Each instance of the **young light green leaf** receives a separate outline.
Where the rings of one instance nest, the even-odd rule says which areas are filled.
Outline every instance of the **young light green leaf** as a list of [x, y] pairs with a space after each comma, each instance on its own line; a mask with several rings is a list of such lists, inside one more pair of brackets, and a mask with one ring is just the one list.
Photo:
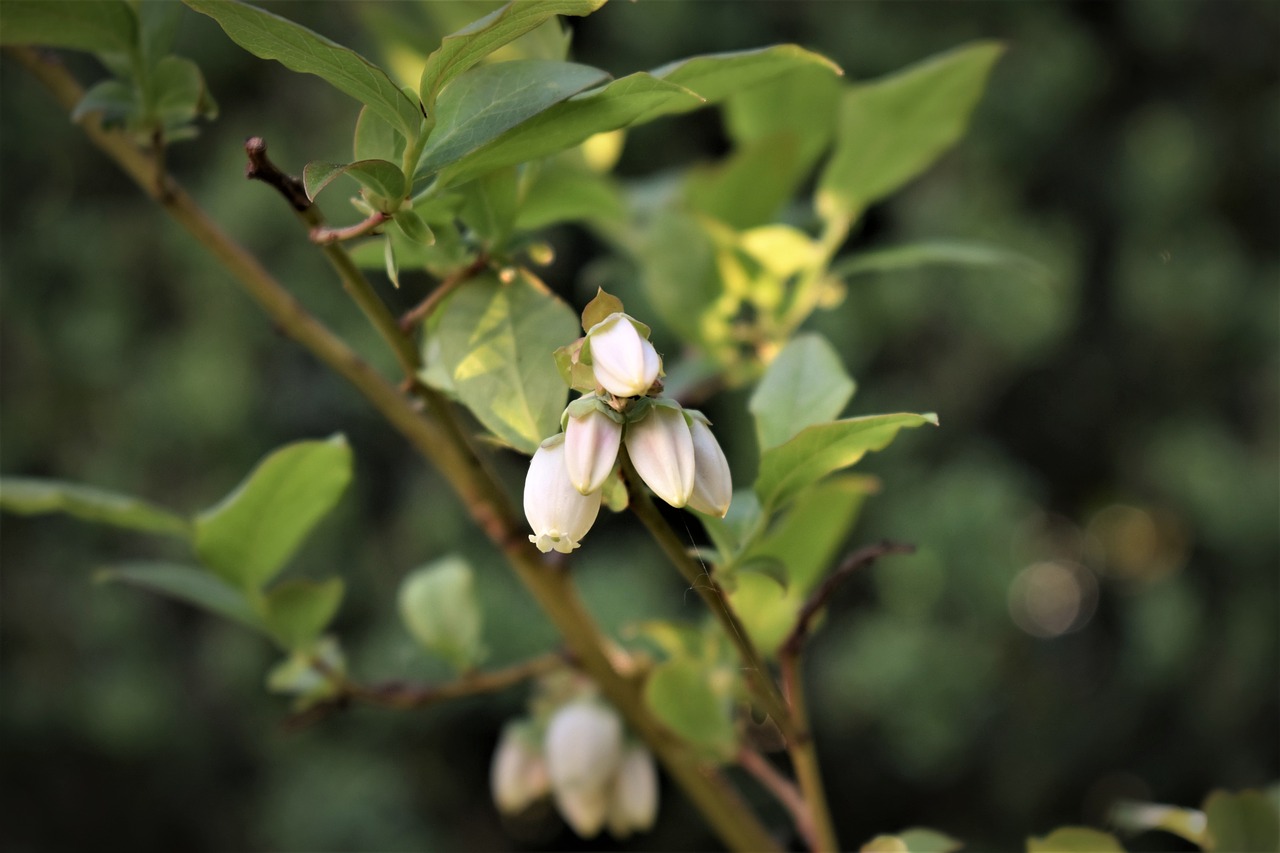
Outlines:
[[641, 72], [614, 81], [603, 87], [582, 93], [557, 104], [509, 130], [486, 145], [444, 168], [439, 179], [449, 184], [458, 184], [500, 167], [531, 161], [574, 147], [595, 134], [628, 126], [643, 118], [695, 108], [703, 103], [701, 98], [683, 87]]
[[1028, 837], [1027, 842], [1027, 853], [1124, 853], [1124, 849], [1115, 837], [1109, 834], [1092, 828], [1068, 826], [1059, 828], [1043, 837]]
[[193, 527], [187, 519], [168, 510], [133, 497], [72, 483], [34, 478], [0, 477], [0, 509], [19, 514], [28, 515], [62, 512], [84, 520], [142, 531], [191, 539]]
[[386, 200], [398, 202], [405, 197], [407, 189], [405, 178], [399, 167], [385, 160], [366, 160], [347, 164], [313, 162], [306, 165], [303, 172], [303, 183], [309, 198], [314, 200], [321, 191], [340, 176], [345, 174], [354, 178], [364, 187]]
[[934, 830], [919, 828], [913, 828], [892, 836], [886, 835], [878, 836], [860, 847], [861, 853], [953, 853], [963, 847], [962, 842]]
[[383, 160], [397, 163], [402, 160], [405, 146], [405, 136], [389, 123], [377, 112], [365, 105], [358, 115], [353, 141], [353, 157], [354, 161], [371, 160]]
[[755, 488], [762, 505], [767, 508], [780, 506], [793, 498], [806, 487], [831, 473], [854, 464], [868, 452], [881, 450], [892, 441], [900, 429], [917, 427], [924, 424], [938, 424], [936, 415], [903, 413], [858, 417], [809, 426], [788, 441], [763, 453]]
[[482, 147], [507, 131], [566, 99], [610, 79], [607, 73], [599, 69], [574, 63], [543, 60], [519, 60], [481, 66], [461, 75], [441, 94], [436, 107], [436, 125], [424, 150], [416, 174], [423, 177], [436, 173], [449, 164]]
[[137, 37], [137, 20], [129, 5], [121, 0], [63, 0], [57, 3], [46, 0], [5, 0], [0, 6], [0, 45], [35, 45], [98, 52], [127, 52], [135, 48]]
[[[762, 84], [787, 73], [805, 68], [822, 67], [835, 76], [843, 73], [839, 66], [827, 58], [793, 44], [784, 44], [762, 48], [697, 56], [679, 60], [652, 70], [652, 76], [680, 85], [699, 95], [705, 104], [718, 103], [733, 94]], [[685, 109], [696, 109], [693, 104]]]
[[1205, 849], [1227, 853], [1261, 853], [1280, 849], [1280, 815], [1273, 800], [1260, 790], [1247, 790], [1234, 793], [1216, 789], [1208, 795], [1202, 807], [1207, 819], [1206, 837], [1209, 842]]
[[279, 61], [292, 71], [317, 75], [341, 91], [362, 102], [408, 138], [417, 138], [423, 117], [419, 105], [411, 101], [384, 71], [355, 52], [287, 19], [235, 0], [183, 0], [192, 9], [215, 19], [230, 38], [246, 50], [261, 58]]
[[436, 561], [412, 573], [402, 582], [398, 597], [398, 605], [401, 617], [408, 630], [426, 649], [440, 656], [461, 672], [469, 671], [480, 661], [483, 650], [481, 644], [481, 612], [475, 594], [472, 568], [463, 558], [451, 556]]
[[979, 100], [992, 67], [1005, 48], [994, 42], [978, 42], [927, 60], [888, 77], [852, 88], [843, 97], [833, 154], [819, 180], [817, 195], [819, 211], [826, 217], [852, 217], [868, 205], [888, 195], [927, 168], [962, 136], [972, 111]]
[[338, 434], [326, 440], [302, 441], [287, 445], [266, 456], [236, 489], [215, 506], [196, 517], [195, 546], [200, 559], [224, 579], [244, 589], [257, 589], [271, 580], [321, 518], [333, 508], [351, 480], [352, 454], [344, 436]]
[[806, 427], [828, 421], [838, 416], [852, 397], [856, 386], [844, 369], [838, 354], [822, 336], [815, 333], [806, 333], [794, 337], [776, 357], [766, 370], [748, 404], [748, 408], [755, 418], [760, 447], [765, 450], [786, 442]]
[[190, 566], [161, 562], [130, 562], [99, 569], [94, 575], [94, 580], [101, 583], [112, 582], [126, 583], [186, 602], [209, 612], [232, 620], [257, 630], [263, 630], [263, 623], [242, 591], [227, 584], [206, 570]]
[[709, 758], [721, 761], [727, 760], [736, 752], [737, 744], [732, 715], [732, 697], [718, 693], [712, 685], [713, 679], [704, 664], [694, 659], [673, 659], [665, 662], [653, 670], [645, 684], [645, 699], [650, 708], [663, 723]]
[[399, 271], [399, 260], [397, 251], [395, 247], [395, 241], [389, 233], [383, 241], [383, 261], [386, 274], [388, 278], [396, 288], [400, 288]]
[[439, 48], [431, 53], [421, 75], [419, 90], [423, 102], [430, 108], [434, 106], [440, 93], [449, 82], [478, 63], [497, 49], [539, 26], [555, 15], [586, 16], [602, 6], [606, 0], [525, 0], [510, 3], [444, 38]]
[[342, 579], [334, 577], [320, 582], [297, 579], [284, 581], [271, 588], [264, 597], [264, 622], [269, 632], [285, 650], [299, 650], [309, 648], [329, 624], [337, 611], [343, 597], [345, 588]]
[[845, 279], [860, 275], [892, 272], [928, 266], [958, 266], [1005, 269], [1022, 273], [1028, 279], [1039, 283], [1052, 279], [1052, 273], [1037, 261], [1019, 252], [975, 241], [955, 240], [936, 240], [912, 243], [875, 249], [846, 257], [831, 267], [831, 274]]
[[393, 217], [394, 223], [409, 240], [419, 244], [429, 246], [435, 243], [435, 235], [425, 221], [414, 211], [405, 209], [396, 212]]
[[721, 162], [693, 168], [685, 181], [685, 195], [691, 208], [735, 229], [745, 229], [773, 221], [782, 207], [791, 199], [800, 178], [799, 159], [800, 153], [796, 138], [791, 135], [780, 135], [750, 142], [740, 146]]
[[559, 431], [559, 422], [567, 394], [553, 356], [554, 349], [577, 336], [577, 321], [572, 310], [524, 270], [513, 283], [504, 286], [494, 275], [483, 275], [465, 285], [443, 306], [439, 329], [440, 353], [460, 400], [500, 439], [531, 455], [543, 439]]
[[797, 140], [806, 166], [811, 165], [815, 159], [830, 143], [835, 131], [840, 95], [844, 87], [840, 78], [823, 64], [786, 72], [777, 79], [730, 93], [724, 104], [726, 128], [732, 140], [740, 146], [786, 134]]

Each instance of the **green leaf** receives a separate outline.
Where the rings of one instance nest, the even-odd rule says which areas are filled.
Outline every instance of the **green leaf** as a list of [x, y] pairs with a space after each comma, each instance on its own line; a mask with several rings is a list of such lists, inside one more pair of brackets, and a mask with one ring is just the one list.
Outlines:
[[465, 224], [477, 235], [490, 250], [503, 248], [514, 224], [518, 201], [518, 178], [516, 167], [507, 167], [483, 175], [463, 187], [464, 198], [458, 214]]
[[342, 579], [334, 577], [321, 582], [297, 579], [284, 581], [271, 588], [264, 597], [264, 621], [269, 632], [285, 650], [302, 650], [310, 647], [326, 628], [339, 608], [345, 589]]
[[844, 258], [831, 267], [830, 274], [847, 279], [859, 275], [885, 273], [936, 265], [1004, 269], [1020, 272], [1031, 280], [1046, 281], [1052, 278], [1052, 273], [1036, 260], [1015, 251], [974, 241], [954, 240], [936, 240], [906, 244], [867, 251]]
[[457, 184], [498, 168], [538, 159], [576, 146], [595, 134], [618, 129], [661, 114], [695, 108], [704, 102], [697, 95], [682, 87], [643, 73], [637, 73], [614, 81], [603, 87], [582, 93], [559, 103], [506, 132], [486, 145], [451, 164], [441, 172], [441, 180], [450, 184]]
[[93, 575], [96, 582], [119, 582], [133, 585], [186, 602], [209, 612], [232, 620], [257, 630], [264, 630], [263, 623], [242, 591], [227, 584], [206, 570], [190, 566], [160, 562], [130, 562], [100, 569]]
[[1273, 800], [1259, 790], [1247, 790], [1234, 793], [1216, 789], [1208, 795], [1202, 807], [1207, 819], [1207, 838], [1211, 843], [1205, 848], [1223, 853], [1267, 853], [1280, 849], [1280, 815]]
[[729, 95], [724, 106], [726, 127], [732, 140], [740, 146], [785, 135], [794, 139], [801, 154], [800, 165], [804, 169], [811, 165], [830, 143], [835, 132], [839, 101], [844, 86], [841, 79], [824, 66], [814, 66], [794, 70], [766, 83], [741, 89]]
[[[821, 67], [833, 75], [843, 74], [838, 65], [821, 55], [792, 44], [785, 44], [749, 50], [704, 55], [682, 59], [652, 70], [652, 76], [683, 86], [701, 97], [704, 104], [716, 103], [736, 93], [764, 83], [787, 73], [806, 68]], [[698, 108], [690, 105], [687, 109]]]
[[136, 117], [140, 109], [136, 91], [132, 86], [115, 79], [102, 80], [88, 89], [83, 97], [73, 110], [70, 117], [73, 122], [78, 122], [87, 115], [97, 112], [101, 113], [103, 123], [107, 125]]
[[642, 280], [647, 296], [667, 324], [688, 341], [703, 342], [706, 334], [703, 319], [722, 294], [723, 287], [716, 265], [716, 252], [714, 243], [699, 219], [680, 210], [664, 210], [655, 216], [641, 245], [635, 253], [642, 270]]
[[268, 673], [266, 684], [269, 691], [295, 696], [294, 711], [300, 711], [337, 694], [342, 689], [347, 667], [344, 653], [335, 637], [327, 635], [318, 640], [311, 648], [294, 650]]
[[344, 436], [338, 434], [326, 440], [302, 441], [287, 445], [266, 456], [236, 489], [215, 506], [196, 517], [195, 546], [200, 559], [224, 579], [242, 588], [257, 589], [270, 581], [323, 516], [333, 508], [351, 480], [352, 454]]
[[0, 509], [23, 515], [63, 512], [83, 520], [148, 532], [190, 539], [193, 531], [188, 520], [168, 510], [133, 497], [68, 482], [32, 478], [0, 477]]
[[208, 94], [203, 76], [198, 66], [191, 60], [175, 56], [166, 56], [159, 61], [152, 72], [152, 84], [155, 94], [154, 109], [157, 117], [165, 128], [178, 128], [200, 116], [214, 117], [216, 108]]
[[798, 335], [789, 342], [768, 367], [749, 401], [748, 408], [755, 418], [760, 447], [765, 450], [786, 442], [808, 426], [829, 421], [838, 416], [852, 397], [856, 386], [844, 369], [838, 354], [825, 338], [815, 333]]
[[531, 231], [562, 222], [589, 221], [616, 223], [624, 221], [626, 216], [626, 204], [621, 191], [612, 179], [585, 169], [557, 163], [553, 160], [546, 163], [539, 172], [521, 203], [516, 215], [515, 226], [518, 230]]
[[610, 75], [600, 69], [574, 63], [545, 60], [518, 60], [477, 67], [460, 76], [441, 94], [436, 109], [436, 125], [423, 152], [416, 174], [419, 178], [434, 174], [453, 162], [491, 142], [500, 135], [570, 97], [610, 79]]
[[309, 198], [314, 200], [321, 191], [340, 176], [345, 174], [354, 178], [363, 186], [387, 201], [399, 202], [404, 199], [407, 189], [405, 177], [398, 166], [385, 160], [366, 160], [347, 164], [313, 162], [306, 165], [303, 172], [303, 183]]
[[764, 508], [778, 506], [790, 500], [806, 487], [830, 473], [854, 464], [868, 452], [881, 450], [892, 441], [900, 429], [917, 427], [926, 423], [937, 425], [937, 415], [901, 413], [860, 417], [809, 426], [787, 442], [763, 452], [755, 489]]
[[728, 158], [714, 165], [694, 168], [686, 178], [685, 193], [690, 207], [735, 229], [744, 229], [773, 221], [781, 208], [792, 196], [799, 179], [799, 148], [794, 135], [781, 135], [749, 143], [736, 149]]
[[577, 336], [577, 321], [572, 310], [523, 269], [515, 281], [506, 286], [490, 273], [467, 283], [443, 306], [439, 329], [440, 353], [459, 398], [494, 435], [521, 451], [532, 455], [542, 440], [558, 431], [567, 392], [555, 363], [553, 350]]
[[819, 210], [827, 217], [852, 217], [868, 205], [888, 195], [927, 168], [963, 135], [972, 111], [982, 95], [990, 70], [1005, 48], [994, 42], [979, 42], [939, 55], [875, 82], [854, 86], [842, 99], [834, 152], [820, 178], [817, 193]]
[[586, 305], [581, 315], [581, 325], [584, 332], [588, 331], [593, 327], [613, 314], [626, 312], [620, 299], [598, 287], [597, 293]]
[[481, 612], [475, 594], [472, 568], [463, 558], [451, 556], [436, 561], [408, 575], [401, 584], [398, 597], [398, 607], [405, 626], [424, 648], [440, 656], [462, 673], [474, 668], [482, 657], [481, 634]]
[[400, 162], [404, 156], [405, 137], [375, 111], [366, 106], [361, 109], [358, 116], [353, 141], [353, 160], [384, 160], [396, 163]]
[[962, 842], [934, 830], [922, 828], [913, 828], [892, 836], [888, 835], [880, 835], [860, 847], [861, 853], [953, 853], [963, 847]]
[[1027, 839], [1027, 853], [1124, 853], [1124, 849], [1114, 836], [1094, 829], [1083, 827], [1062, 827], [1041, 838], [1031, 837]]
[[395, 248], [395, 242], [389, 234], [383, 241], [383, 259], [385, 271], [388, 278], [397, 289], [400, 285], [399, 274], [399, 262], [397, 252]]
[[435, 105], [442, 89], [452, 80], [478, 63], [497, 49], [536, 28], [555, 15], [586, 16], [602, 6], [606, 0], [525, 0], [525, 2], [512, 2], [443, 39], [440, 47], [431, 53], [422, 72], [419, 89], [422, 101], [430, 108]]
[[228, 0], [183, 0], [189, 7], [216, 20], [229, 37], [247, 51], [261, 58], [279, 61], [292, 71], [317, 75], [341, 91], [362, 102], [408, 138], [417, 138], [423, 117], [419, 105], [411, 101], [384, 71], [355, 52], [289, 20], [240, 2]]
[[1120, 801], [1112, 807], [1109, 817], [1114, 826], [1133, 832], [1152, 830], [1162, 830], [1179, 836], [1205, 849], [1209, 849], [1210, 843], [1206, 837], [1207, 820], [1204, 811], [1146, 802]]
[[732, 698], [715, 690], [712, 675], [701, 662], [691, 659], [673, 659], [665, 662], [654, 669], [645, 684], [645, 700], [656, 716], [667, 726], [710, 758], [727, 761], [736, 751], [737, 745], [732, 715]]
[[403, 209], [394, 213], [393, 220], [395, 224], [407, 238], [416, 243], [428, 246], [433, 245], [435, 241], [434, 234], [428, 225], [415, 211]]
[[35, 45], [67, 48], [95, 52], [127, 52], [133, 50], [136, 43], [137, 23], [134, 13], [123, 0], [61, 0], [55, 3], [48, 0], [5, 0], [0, 5], [0, 45]]

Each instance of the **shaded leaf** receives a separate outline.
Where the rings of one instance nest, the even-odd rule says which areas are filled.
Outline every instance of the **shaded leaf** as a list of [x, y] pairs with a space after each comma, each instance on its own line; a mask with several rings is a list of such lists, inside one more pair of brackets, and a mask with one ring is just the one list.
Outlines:
[[576, 168], [551, 161], [544, 166], [525, 195], [516, 214], [515, 227], [520, 230], [531, 231], [562, 222], [593, 220], [603, 222], [621, 222], [626, 217], [626, 203], [620, 190], [611, 178], [580, 168]]
[[351, 480], [352, 454], [345, 438], [340, 434], [326, 440], [296, 442], [268, 454], [238, 487], [218, 504], [196, 517], [195, 548], [202, 561], [225, 579], [243, 588], [259, 588], [274, 576], [324, 515], [334, 507]]
[[123, 82], [113, 79], [101, 81], [89, 88], [71, 113], [71, 120], [76, 123], [90, 113], [101, 112], [104, 125], [136, 117], [140, 107], [134, 88]]
[[473, 668], [482, 658], [481, 633], [481, 611], [475, 595], [473, 573], [469, 564], [461, 557], [451, 556], [436, 561], [408, 575], [401, 584], [398, 596], [399, 612], [406, 627], [423, 647], [447, 661], [457, 670], [464, 672]]
[[95, 582], [119, 582], [134, 585], [188, 603], [212, 613], [232, 620], [257, 630], [263, 630], [263, 623], [242, 591], [227, 584], [206, 570], [190, 566], [161, 562], [143, 562], [139, 561], [109, 566], [98, 570], [94, 575]]
[[755, 418], [757, 435], [762, 451], [782, 444], [807, 427], [828, 421], [838, 416], [853, 395], [856, 386], [845, 370], [835, 349], [818, 333], [806, 333], [794, 337], [770, 364], [750, 398], [748, 408]]
[[0, 5], [0, 45], [35, 45], [91, 51], [127, 52], [134, 48], [137, 37], [137, 21], [132, 9], [122, 0], [61, 0], [55, 3], [48, 0], [5, 0]]
[[850, 278], [858, 275], [891, 272], [934, 265], [980, 267], [1015, 270], [1034, 280], [1049, 280], [1052, 276], [1051, 272], [1036, 260], [1015, 251], [974, 241], [952, 240], [936, 240], [894, 246], [871, 250], [844, 258], [831, 267], [831, 274], [839, 277]]
[[713, 688], [706, 666], [693, 659], [679, 658], [664, 662], [653, 670], [645, 684], [645, 699], [654, 714], [669, 728], [711, 758], [726, 760], [736, 752], [736, 737], [733, 723], [731, 698], [720, 694]]
[[0, 509], [23, 515], [30, 515], [62, 512], [84, 520], [153, 533], [169, 535], [190, 539], [193, 531], [189, 520], [168, 510], [133, 497], [72, 483], [34, 478], [0, 477]]
[[419, 132], [423, 116], [418, 105], [410, 100], [384, 71], [355, 52], [287, 19], [235, 0], [183, 0], [192, 9], [215, 19], [230, 38], [246, 50], [261, 58], [279, 61], [292, 71], [319, 76], [338, 89], [365, 104], [408, 138], [415, 138]]
[[1027, 839], [1027, 853], [1124, 853], [1124, 849], [1115, 837], [1102, 831], [1084, 827], [1061, 827], [1041, 838], [1031, 837]]
[[990, 70], [1005, 48], [995, 42], [979, 42], [944, 53], [879, 80], [855, 86], [843, 95], [834, 151], [821, 176], [817, 192], [819, 210], [827, 217], [850, 216], [889, 194], [926, 169], [963, 135], [972, 111], [982, 95]]
[[900, 413], [845, 419], [808, 427], [787, 442], [763, 452], [755, 489], [763, 507], [779, 506], [797, 495], [800, 491], [828, 474], [854, 464], [868, 452], [881, 450], [892, 441], [900, 429], [917, 427], [926, 423], [937, 425], [937, 415]]
[[1206, 849], [1230, 853], [1269, 853], [1280, 849], [1280, 815], [1273, 800], [1261, 791], [1247, 790], [1236, 793], [1215, 789], [1204, 801], [1203, 810], [1207, 819], [1206, 837], [1210, 842]]
[[353, 161], [382, 160], [398, 163], [403, 158], [406, 137], [376, 111], [364, 105], [358, 116], [353, 141]]
[[339, 608], [345, 589], [343, 581], [336, 577], [319, 582], [297, 579], [284, 581], [271, 588], [264, 597], [264, 622], [269, 632], [284, 649], [296, 650], [309, 648], [328, 625]]
[[413, 210], [403, 209], [396, 212], [393, 217], [394, 223], [408, 239], [416, 243], [429, 246], [435, 243], [435, 235], [425, 221]]
[[303, 181], [308, 197], [314, 200], [318, 193], [343, 174], [353, 177], [364, 187], [389, 201], [399, 202], [405, 197], [407, 189], [405, 178], [398, 166], [385, 160], [366, 160], [347, 164], [316, 162], [309, 163], [304, 167]]

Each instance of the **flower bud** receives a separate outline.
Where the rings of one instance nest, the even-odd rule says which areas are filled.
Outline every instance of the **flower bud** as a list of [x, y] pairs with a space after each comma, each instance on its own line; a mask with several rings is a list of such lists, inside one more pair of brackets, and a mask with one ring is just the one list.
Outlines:
[[[565, 422], [565, 459], [568, 475], [574, 487], [583, 495], [599, 490], [611, 472], [616, 459], [622, 436], [622, 425], [597, 407], [589, 404], [580, 406], [581, 402], [595, 399], [593, 394], [570, 405]], [[575, 409], [586, 410], [580, 415], [575, 415]]]
[[693, 490], [695, 469], [694, 448], [689, 426], [681, 409], [662, 405], [652, 405], [640, 420], [628, 423], [625, 435], [627, 451], [636, 471], [655, 494], [674, 507], [682, 507], [687, 503]]
[[602, 496], [599, 491], [584, 496], [572, 485], [566, 468], [564, 435], [560, 434], [543, 442], [532, 458], [524, 489], [524, 507], [527, 519], [534, 532], [529, 538], [544, 554], [553, 549], [562, 553], [570, 553], [591, 528], [598, 514]]
[[598, 384], [611, 394], [620, 397], [633, 397], [645, 394], [657, 379], [661, 369], [661, 361], [654, 347], [640, 332], [631, 317], [622, 313], [614, 313], [592, 327], [587, 334], [593, 373]]
[[626, 751], [614, 783], [606, 820], [610, 833], [616, 838], [625, 838], [633, 831], [646, 831], [651, 828], [656, 818], [658, 801], [658, 781], [652, 755], [645, 747], [636, 745]]
[[693, 445], [695, 469], [693, 489], [688, 502], [688, 506], [701, 512], [723, 518], [726, 514], [732, 498], [732, 485], [731, 474], [726, 457], [704, 418], [700, 413], [686, 411]]
[[544, 753], [556, 804], [562, 815], [578, 835], [585, 838], [594, 836], [602, 828], [609, 807], [611, 784], [622, 757], [622, 726], [618, 715], [610, 709], [590, 701], [576, 701], [562, 707], [550, 720], [544, 740]]
[[494, 755], [490, 775], [491, 792], [496, 806], [501, 813], [511, 815], [520, 813], [533, 803], [550, 792], [550, 781], [545, 762], [536, 744], [531, 742], [522, 725], [513, 724], [505, 727]]

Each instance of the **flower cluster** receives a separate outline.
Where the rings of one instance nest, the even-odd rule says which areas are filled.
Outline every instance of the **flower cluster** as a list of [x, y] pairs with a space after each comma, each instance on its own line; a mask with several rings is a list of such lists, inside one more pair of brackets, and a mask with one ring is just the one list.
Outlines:
[[616, 712], [590, 699], [578, 699], [564, 705], [552, 715], [540, 740], [529, 723], [515, 723], [505, 728], [491, 765], [491, 785], [494, 802], [502, 813], [513, 816], [550, 793], [559, 813], [581, 838], [593, 838], [605, 827], [617, 838], [625, 838], [633, 832], [649, 830], [656, 818], [658, 794], [657, 774], [651, 754], [641, 745], [629, 745], [624, 738], [622, 724]]
[[568, 405], [562, 417], [562, 432], [544, 441], [535, 453], [525, 482], [524, 509], [534, 533], [529, 537], [543, 553], [554, 550], [567, 554], [578, 546], [597, 518], [602, 499], [602, 489], [617, 465], [620, 449], [624, 448], [637, 474], [656, 495], [674, 507], [686, 507], [723, 518], [731, 501], [732, 485], [728, 462], [702, 413], [684, 409], [674, 400], [652, 396], [661, 386], [662, 361], [648, 337], [648, 328], [625, 313], [614, 312], [590, 327], [575, 354], [574, 367], [589, 367], [593, 389]]

